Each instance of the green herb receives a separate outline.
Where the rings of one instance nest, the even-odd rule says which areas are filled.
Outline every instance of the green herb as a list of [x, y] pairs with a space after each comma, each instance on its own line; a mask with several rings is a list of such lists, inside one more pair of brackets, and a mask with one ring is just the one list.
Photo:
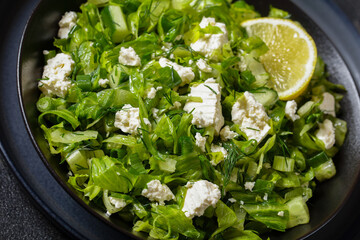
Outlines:
[[203, 85], [206, 87], [216, 95], [217, 95], [217, 92], [214, 90], [209, 86], [205, 84]]

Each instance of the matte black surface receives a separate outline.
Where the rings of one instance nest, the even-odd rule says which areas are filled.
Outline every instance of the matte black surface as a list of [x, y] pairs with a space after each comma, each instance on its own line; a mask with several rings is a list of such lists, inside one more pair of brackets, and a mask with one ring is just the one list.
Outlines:
[[[14, 73], [14, 60], [19, 42], [20, 31], [29, 15], [29, 10], [34, 8], [34, 1], [21, 1], [22, 6], [17, 8], [14, 12], [8, 11], [8, 15], [14, 17], [17, 21], [8, 23], [9, 34], [5, 35], [7, 38], [0, 37], [0, 41], [4, 39], [4, 44], [0, 45], [5, 47], [0, 52], [5, 54], [1, 54], [1, 60], [0, 71], [1, 75], [0, 90], [0, 114], [4, 119], [0, 119], [0, 139], [7, 150], [9, 157], [20, 158], [24, 159], [36, 153], [29, 142], [28, 136], [24, 133], [25, 129], [20, 114], [9, 114], [4, 110], [15, 109], [19, 109], [14, 92], [13, 82], [16, 77]], [[56, 239], [67, 238], [58, 234], [49, 224], [44, 226], [43, 230], [49, 234], [48, 236], [42, 232], [37, 233], [36, 228], [46, 222], [37, 211], [33, 212], [26, 207], [20, 208], [18, 204], [30, 204], [27, 202], [17, 202], [17, 200], [23, 198], [17, 198], [10, 194], [6, 194], [11, 198], [8, 202], [16, 201], [17, 204], [0, 204], [1, 216], [0, 239], [8, 238], [11, 239]], [[335, 219], [313, 236], [313, 239], [320, 239], [320, 236], [330, 236], [330, 239], [355, 239], [354, 226], [359, 226], [358, 222], [353, 221], [356, 217], [356, 209], [352, 208], [359, 199], [359, 195], [354, 195], [347, 204], [348, 210], [345, 206]], [[63, 204], [67, 206], [72, 204], [77, 205], [71, 198], [65, 197], [66, 193], [51, 177], [44, 167], [39, 165], [41, 168], [36, 170], [34, 178], [39, 178], [44, 179], [43, 185], [48, 189], [55, 190], [45, 193], [52, 195], [45, 199], [43, 206], [46, 210], [49, 201], [53, 201], [55, 196], [60, 196], [57, 194], [65, 194], [64, 199], [61, 198]], [[94, 224], [93, 226], [100, 226], [99, 231], [103, 231], [99, 234], [95, 229], [87, 229], [90, 238], [96, 239], [107, 238], [111, 239], [115, 235], [111, 235], [112, 231], [103, 226], [100, 221], [99, 225]], [[26, 174], [31, 170], [36, 166], [27, 166], [28, 170], [25, 163], [22, 170], [15, 173], [22, 175]], [[74, 215], [83, 213], [82, 209], [75, 208], [70, 210], [69, 215]], [[22, 227], [24, 231], [14, 230], [19, 227], [24, 223], [32, 224], [32, 220], [34, 224], [33, 227]], [[66, 228], [71, 231], [70, 227], [71, 221], [65, 221], [69, 224], [62, 223], [57, 216], [53, 216]], [[32, 191], [41, 189], [41, 186], [28, 186], [28, 190]], [[323, 51], [335, 51], [331, 47], [323, 46]], [[345, 20], [340, 18], [341, 21], [336, 23], [340, 29]], [[358, 147], [359, 143], [355, 139], [350, 144]], [[5, 134], [10, 132], [14, 134], [9, 138], [4, 138]], [[0, 181], [0, 189], [10, 189], [2, 185], [4, 181]], [[351, 55], [343, 56], [345, 60], [351, 61]], [[338, 80], [342, 78], [341, 74], [333, 76]], [[56, 210], [61, 212], [62, 206], [57, 206]], [[359, 73], [352, 72], [353, 76], [359, 77]], [[356, 129], [352, 128], [351, 131], [355, 131], [351, 134], [357, 134]], [[12, 221], [13, 216], [17, 216], [18, 220]], [[10, 210], [7, 208], [14, 205], [15, 209]], [[3, 10], [3, 3], [0, 2], [0, 9]], [[350, 104], [354, 104], [354, 102], [345, 102], [346, 105]], [[25, 217], [28, 220], [23, 222], [21, 219]], [[31, 214], [38, 214], [37, 217], [32, 217]], [[6, 182], [13, 183], [13, 178]], [[347, 46], [351, 46], [351, 42], [347, 42]], [[359, 62], [352, 62], [352, 64], [359, 64]], [[80, 237], [79, 233], [72, 231]], [[359, 49], [354, 49], [354, 52], [359, 51]], [[8, 211], [2, 211], [5, 207]], [[321, 4], [325, 1], [319, 1], [321, 6]], [[12, 166], [18, 169], [19, 166]], [[23, 194], [19, 187], [20, 194]], [[81, 232], [84, 229], [77, 229]], [[326, 13], [331, 15], [331, 11]], [[355, 156], [359, 152], [354, 152]], [[88, 217], [93, 217], [90, 213]], [[72, 216], [67, 216], [73, 220]], [[3, 221], [3, 219], [8, 219], [8, 221]], [[338, 232], [334, 236], [333, 232]], [[338, 13], [335, 7], [335, 13]], [[348, 223], [354, 222], [354, 225]], [[85, 221], [89, 221], [86, 217]], [[349, 87], [354, 89], [354, 86]], [[342, 187], [347, 187], [346, 184]], [[95, 233], [90, 232], [95, 231]]]

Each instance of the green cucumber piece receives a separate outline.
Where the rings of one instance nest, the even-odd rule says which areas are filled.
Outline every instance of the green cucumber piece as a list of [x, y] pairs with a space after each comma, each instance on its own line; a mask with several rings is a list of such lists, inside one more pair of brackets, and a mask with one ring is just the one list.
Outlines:
[[67, 163], [68, 163], [71, 170], [74, 174], [89, 174], [89, 168], [87, 160], [87, 156], [85, 151], [84, 151], [77, 150], [72, 153], [66, 158]]
[[329, 160], [314, 168], [315, 174], [316, 179], [320, 181], [320, 182], [331, 178], [336, 175], [336, 168], [331, 158]]
[[128, 28], [125, 15], [124, 15], [122, 10], [120, 6], [118, 5], [108, 5], [102, 10], [101, 15], [105, 26], [110, 29], [110, 35], [114, 43], [118, 43], [121, 42], [131, 33]]
[[298, 225], [308, 223], [310, 219], [309, 211], [307, 206], [302, 196], [298, 196], [287, 202], [286, 204], [288, 208], [289, 214], [289, 220], [287, 224], [287, 228], [291, 228]]
[[282, 156], [274, 156], [273, 167], [276, 170], [284, 172], [294, 172], [295, 160], [291, 158], [286, 158]]
[[309, 101], [307, 102], [299, 108], [297, 112], [300, 117], [305, 117], [309, 114], [310, 114], [311, 111], [315, 105], [315, 102], [311, 101]]
[[276, 103], [277, 100], [279, 99], [276, 91], [268, 88], [263, 87], [261, 88], [254, 90], [256, 91], [251, 92], [256, 100], [257, 101], [263, 105], [265, 107], [269, 107]]

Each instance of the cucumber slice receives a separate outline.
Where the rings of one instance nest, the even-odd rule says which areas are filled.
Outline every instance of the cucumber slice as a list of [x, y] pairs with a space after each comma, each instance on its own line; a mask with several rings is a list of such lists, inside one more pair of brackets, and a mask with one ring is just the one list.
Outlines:
[[273, 167], [276, 170], [284, 172], [294, 172], [295, 160], [291, 158], [286, 158], [282, 156], [274, 156]]
[[289, 212], [289, 220], [287, 226], [287, 228], [291, 228], [298, 225], [308, 223], [310, 219], [309, 212], [308, 208], [302, 196], [298, 196], [287, 202], [286, 204], [288, 208]]
[[66, 159], [72, 172], [75, 174], [89, 174], [89, 159], [96, 157], [97, 158], [104, 156], [104, 152], [101, 150], [87, 151], [81, 150], [77, 150], [73, 152], [66, 158]]
[[104, 7], [104, 8], [101, 13], [102, 19], [104, 23], [105, 26], [110, 29], [110, 35], [114, 43], [118, 43], [122, 41], [131, 33], [128, 28], [125, 16], [120, 6], [118, 5], [111, 5]]
[[328, 162], [323, 163], [317, 167], [315, 169], [314, 167], [315, 175], [316, 179], [320, 181], [320, 182], [331, 178], [336, 174], [336, 169], [334, 164], [331, 158], [327, 161]]
[[277, 100], [279, 99], [276, 91], [268, 88], [262, 87], [253, 92], [251, 92], [256, 100], [257, 101], [263, 105], [265, 107], [269, 107], [276, 103]]
[[68, 163], [71, 170], [74, 174], [89, 174], [89, 168], [87, 160], [86, 152], [78, 150], [77, 150], [72, 153], [71, 153], [69, 157], [65, 158]]
[[299, 108], [297, 112], [300, 117], [305, 117], [309, 114], [310, 114], [311, 111], [315, 105], [315, 102], [311, 101], [309, 101], [307, 102]]

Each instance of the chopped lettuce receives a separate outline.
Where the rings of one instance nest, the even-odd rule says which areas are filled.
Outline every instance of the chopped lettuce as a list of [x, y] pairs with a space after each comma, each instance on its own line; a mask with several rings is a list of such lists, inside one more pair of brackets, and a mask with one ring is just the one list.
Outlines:
[[[45, 57], [47, 61], [59, 53], [69, 54], [75, 63], [67, 79], [71, 84], [64, 98], [41, 94], [36, 104], [39, 113], [38, 122], [51, 151], [69, 170], [68, 184], [81, 194], [85, 200], [105, 211], [112, 217], [121, 218], [133, 225], [133, 231], [145, 233], [151, 239], [228, 239], [233, 240], [260, 239], [270, 231], [284, 231], [289, 228], [308, 223], [310, 218], [307, 205], [313, 195], [316, 184], [331, 178], [336, 174], [337, 161], [334, 157], [346, 140], [347, 124], [341, 117], [340, 103], [345, 93], [344, 86], [329, 82], [324, 62], [319, 56], [314, 74], [307, 90], [295, 100], [299, 107], [296, 113], [300, 118], [293, 121], [288, 117], [286, 102], [280, 100], [276, 91], [268, 86], [269, 75], [259, 59], [269, 49], [258, 36], [249, 37], [241, 26], [242, 21], [262, 17], [253, 7], [244, 1], [210, 0], [89, 0], [80, 7], [76, 22], [65, 39], [54, 39], [55, 50], [51, 50]], [[250, 92], [256, 101], [262, 105], [268, 117], [269, 131], [260, 142], [248, 137], [241, 126], [232, 120], [233, 105], [244, 97], [244, 91]], [[188, 189], [198, 180], [205, 180], [217, 185], [220, 191], [220, 200], [212, 203], [201, 217], [187, 218], [183, 210]], [[195, 102], [211, 108], [211, 101], [205, 95], [201, 97], [191, 95], [193, 89], [208, 80], [220, 84], [220, 95], [207, 85], [210, 91], [219, 97], [219, 108], [224, 118], [224, 127], [218, 135], [213, 124], [201, 124], [206, 120], [201, 115], [211, 118], [207, 111], [195, 115], [195, 108], [190, 110], [183, 107], [189, 102]], [[225, 23], [227, 42], [206, 57], [193, 49], [191, 44], [200, 44], [225, 33], [216, 23]], [[166, 185], [175, 197], [163, 204], [143, 193], [151, 190], [148, 184], [153, 181]], [[333, 126], [331, 134], [333, 145], [328, 149], [316, 133], [324, 120], [330, 120]], [[321, 108], [324, 92], [331, 94], [335, 100], [334, 114], [329, 114]], [[291, 18], [289, 12], [270, 6], [269, 18]], [[132, 48], [137, 55], [123, 57], [119, 52], [124, 48]], [[137, 130], [126, 132], [126, 128], [119, 128], [119, 122]], [[140, 64], [130, 65], [131, 58], [140, 58]], [[172, 64], [164, 66], [160, 58], [171, 60]], [[199, 26], [204, 17], [208, 18], [208, 26]], [[119, 57], [130, 58], [125, 61], [119, 61]], [[185, 84], [183, 79], [194, 78]]]

